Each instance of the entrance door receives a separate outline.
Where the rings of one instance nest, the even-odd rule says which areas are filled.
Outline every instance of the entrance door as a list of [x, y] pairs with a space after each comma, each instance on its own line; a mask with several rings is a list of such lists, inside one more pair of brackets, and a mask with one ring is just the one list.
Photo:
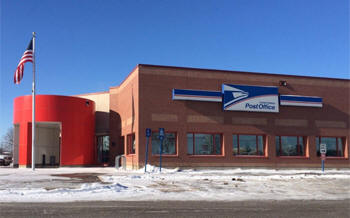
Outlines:
[[98, 162], [102, 164], [104, 163], [108, 163], [109, 161], [109, 136], [99, 136], [97, 137], [98, 153]]
[[45, 167], [49, 166], [52, 167], [60, 165], [60, 146], [61, 128], [61, 124], [56, 122], [37, 122], [35, 130], [36, 131], [35, 138], [36, 136], [35, 153], [35, 164], [39, 166]]

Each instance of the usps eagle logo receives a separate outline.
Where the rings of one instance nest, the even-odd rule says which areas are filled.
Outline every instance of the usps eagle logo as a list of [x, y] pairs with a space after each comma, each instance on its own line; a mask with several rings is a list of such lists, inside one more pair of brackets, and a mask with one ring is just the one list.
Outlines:
[[233, 92], [232, 90], [233, 100], [230, 102], [233, 103], [240, 100], [248, 97], [249, 95], [249, 93], [239, 89], [235, 88], [234, 88]]
[[225, 89], [225, 90], [230, 92], [230, 95], [232, 92], [232, 98], [228, 98], [231, 100], [226, 101], [224, 105], [225, 109], [228, 106], [233, 104], [241, 100], [249, 97], [249, 92], [247, 92], [243, 90], [230, 86], [226, 86]]

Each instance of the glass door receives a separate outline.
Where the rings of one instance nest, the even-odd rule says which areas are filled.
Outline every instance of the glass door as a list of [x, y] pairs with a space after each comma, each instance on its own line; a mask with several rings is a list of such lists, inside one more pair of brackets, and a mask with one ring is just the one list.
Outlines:
[[97, 137], [98, 153], [98, 162], [101, 163], [108, 163], [109, 161], [109, 136], [99, 136]]

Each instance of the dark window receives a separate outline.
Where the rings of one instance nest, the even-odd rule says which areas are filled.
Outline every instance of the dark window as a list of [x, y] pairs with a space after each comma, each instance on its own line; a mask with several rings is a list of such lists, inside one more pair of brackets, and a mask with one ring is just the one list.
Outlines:
[[279, 156], [305, 156], [305, 152], [304, 137], [300, 136], [276, 136], [276, 155]]
[[135, 154], [136, 147], [135, 140], [135, 135], [134, 133], [132, 134], [127, 135], [127, 148], [128, 154]]
[[261, 135], [233, 135], [233, 155], [256, 155], [263, 156], [264, 154], [264, 137]]
[[[168, 132], [164, 134], [166, 135], [165, 136], [163, 142], [162, 150], [162, 154], [175, 155], [176, 153], [176, 133], [172, 133]], [[152, 135], [152, 154], [160, 154], [160, 145], [159, 132], [153, 132]]]
[[187, 136], [188, 154], [193, 155], [218, 155], [222, 154], [222, 139], [221, 134], [210, 134], [192, 133], [188, 133]]
[[317, 156], [320, 156], [320, 144], [326, 144], [326, 156], [343, 157], [344, 157], [345, 139], [346, 138], [340, 137], [316, 137]]

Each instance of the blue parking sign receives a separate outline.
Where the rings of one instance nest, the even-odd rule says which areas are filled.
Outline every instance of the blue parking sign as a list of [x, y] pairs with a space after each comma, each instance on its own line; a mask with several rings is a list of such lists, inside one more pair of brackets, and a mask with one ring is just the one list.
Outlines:
[[159, 128], [159, 139], [162, 140], [164, 139], [165, 132], [164, 128]]
[[159, 168], [161, 173], [162, 163], [162, 156], [163, 150], [162, 152], [163, 148], [162, 149], [163, 145], [162, 145], [163, 143], [165, 132], [164, 128], [159, 128], [159, 133], [160, 145], [159, 160]]
[[146, 137], [150, 137], [151, 135], [151, 129], [150, 128], [146, 128]]

